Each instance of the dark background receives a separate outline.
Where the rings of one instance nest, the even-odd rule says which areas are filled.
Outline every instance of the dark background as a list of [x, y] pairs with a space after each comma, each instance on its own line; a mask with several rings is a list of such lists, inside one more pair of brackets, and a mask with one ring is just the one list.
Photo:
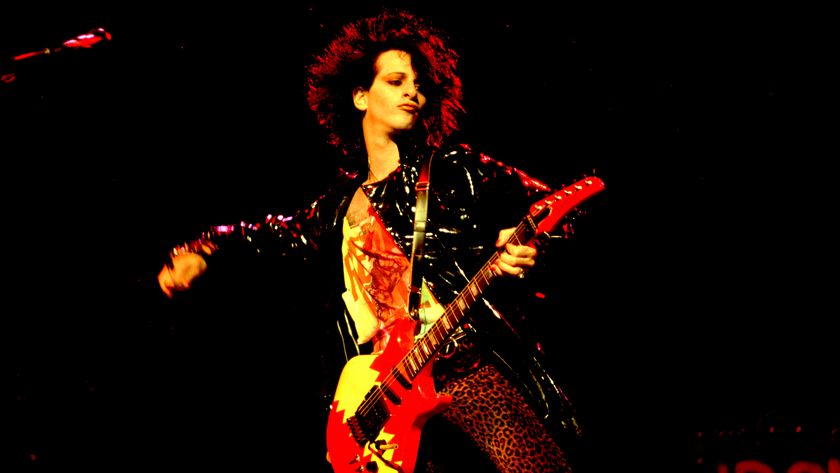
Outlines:
[[[826, 141], [837, 86], [826, 87], [833, 58], [825, 12], [790, 6], [589, 7], [529, 4], [471, 7], [436, 1], [388, 3], [411, 9], [448, 31], [460, 53], [467, 113], [460, 139], [559, 188], [593, 172], [605, 180], [607, 190], [589, 203], [572, 240], [557, 242], [533, 281], [544, 317], [535, 322], [588, 435], [589, 470], [703, 470], [756, 457], [782, 472], [795, 460], [812, 459], [823, 465], [837, 446], [836, 332], [829, 329], [836, 311], [831, 294], [837, 250], [828, 246], [834, 213], [828, 167], [836, 152]], [[304, 69], [340, 24], [378, 9], [379, 2], [358, 2], [340, 7], [315, 2], [270, 6], [240, 2], [228, 5], [75, 5], [10, 8], [0, 16], [0, 74], [15, 74], [0, 85], [6, 265], [3, 381], [3, 459], [15, 471], [41, 467], [103, 469], [228, 466], [279, 468], [290, 462], [319, 465], [322, 445], [313, 396], [318, 372], [311, 348], [292, 334], [306, 325], [300, 301], [274, 300], [245, 307], [190, 299], [167, 305], [148, 287], [172, 245], [197, 234], [206, 225], [295, 210], [322, 193], [336, 163], [305, 104]], [[13, 55], [48, 48], [100, 26], [114, 38], [87, 50], [64, 50], [15, 63]]]

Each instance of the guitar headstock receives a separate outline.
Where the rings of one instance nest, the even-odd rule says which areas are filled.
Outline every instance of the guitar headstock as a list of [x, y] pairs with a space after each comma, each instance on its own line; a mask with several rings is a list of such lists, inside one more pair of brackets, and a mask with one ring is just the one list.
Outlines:
[[599, 177], [591, 176], [582, 179], [533, 204], [530, 209], [530, 214], [537, 226], [535, 234], [547, 233], [554, 230], [562, 218], [581, 203], [604, 189], [605, 185]]

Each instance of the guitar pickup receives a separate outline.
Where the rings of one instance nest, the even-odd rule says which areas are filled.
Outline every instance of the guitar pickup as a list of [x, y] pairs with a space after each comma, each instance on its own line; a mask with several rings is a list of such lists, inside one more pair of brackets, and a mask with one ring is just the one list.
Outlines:
[[396, 405], [400, 405], [401, 404], [401, 400], [389, 387], [385, 386], [380, 386], [380, 388], [383, 393], [392, 403]]
[[407, 390], [411, 390], [412, 386], [411, 382], [408, 381], [396, 367], [391, 370], [391, 375]]

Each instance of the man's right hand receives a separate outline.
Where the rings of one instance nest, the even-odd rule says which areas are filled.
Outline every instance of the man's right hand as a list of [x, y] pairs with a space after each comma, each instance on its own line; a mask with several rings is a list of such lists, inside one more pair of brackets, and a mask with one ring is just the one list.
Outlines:
[[158, 282], [163, 292], [171, 299], [175, 292], [185, 291], [189, 289], [193, 281], [204, 273], [207, 268], [207, 264], [204, 258], [201, 254], [193, 253], [183, 253], [172, 257], [170, 265], [164, 265], [158, 276]]

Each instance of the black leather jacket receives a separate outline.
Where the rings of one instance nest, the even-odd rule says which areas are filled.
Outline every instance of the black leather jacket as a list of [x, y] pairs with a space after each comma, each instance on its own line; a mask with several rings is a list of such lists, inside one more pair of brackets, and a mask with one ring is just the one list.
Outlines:
[[[448, 305], [492, 254], [499, 229], [515, 227], [527, 213], [531, 204], [552, 191], [549, 187], [519, 171], [461, 145], [436, 152], [431, 165], [427, 228], [423, 274], [427, 284], [441, 303]], [[367, 347], [357, 346], [352, 320], [346, 315], [341, 298], [344, 286], [340, 253], [342, 221], [355, 191], [366, 177], [362, 173], [342, 172], [336, 186], [309, 206], [288, 217], [271, 215], [263, 222], [213, 228], [201, 237], [215, 242], [222, 250], [233, 241], [262, 255], [282, 257], [284, 265], [296, 260], [317, 281], [318, 291], [307, 296], [320, 305], [319, 316], [328, 317], [318, 323], [323, 345], [322, 365], [327, 373], [322, 393], [328, 406], [341, 368], [348, 358], [365, 351]], [[513, 306], [523, 283], [509, 278], [502, 278], [497, 292], [487, 291], [486, 304], [475, 304], [468, 317], [467, 332], [486, 360], [493, 362], [520, 387], [534, 409], [559, 434], [577, 436], [579, 432], [570, 402], [543, 366], [540, 353], [518, 333], [512, 324], [491, 311], [502, 305]], [[418, 178], [421, 161], [431, 153], [414, 151], [402, 156], [400, 167], [381, 182], [364, 186], [363, 190], [405, 255], [410, 255], [413, 236], [414, 207], [416, 203], [415, 184]]]

